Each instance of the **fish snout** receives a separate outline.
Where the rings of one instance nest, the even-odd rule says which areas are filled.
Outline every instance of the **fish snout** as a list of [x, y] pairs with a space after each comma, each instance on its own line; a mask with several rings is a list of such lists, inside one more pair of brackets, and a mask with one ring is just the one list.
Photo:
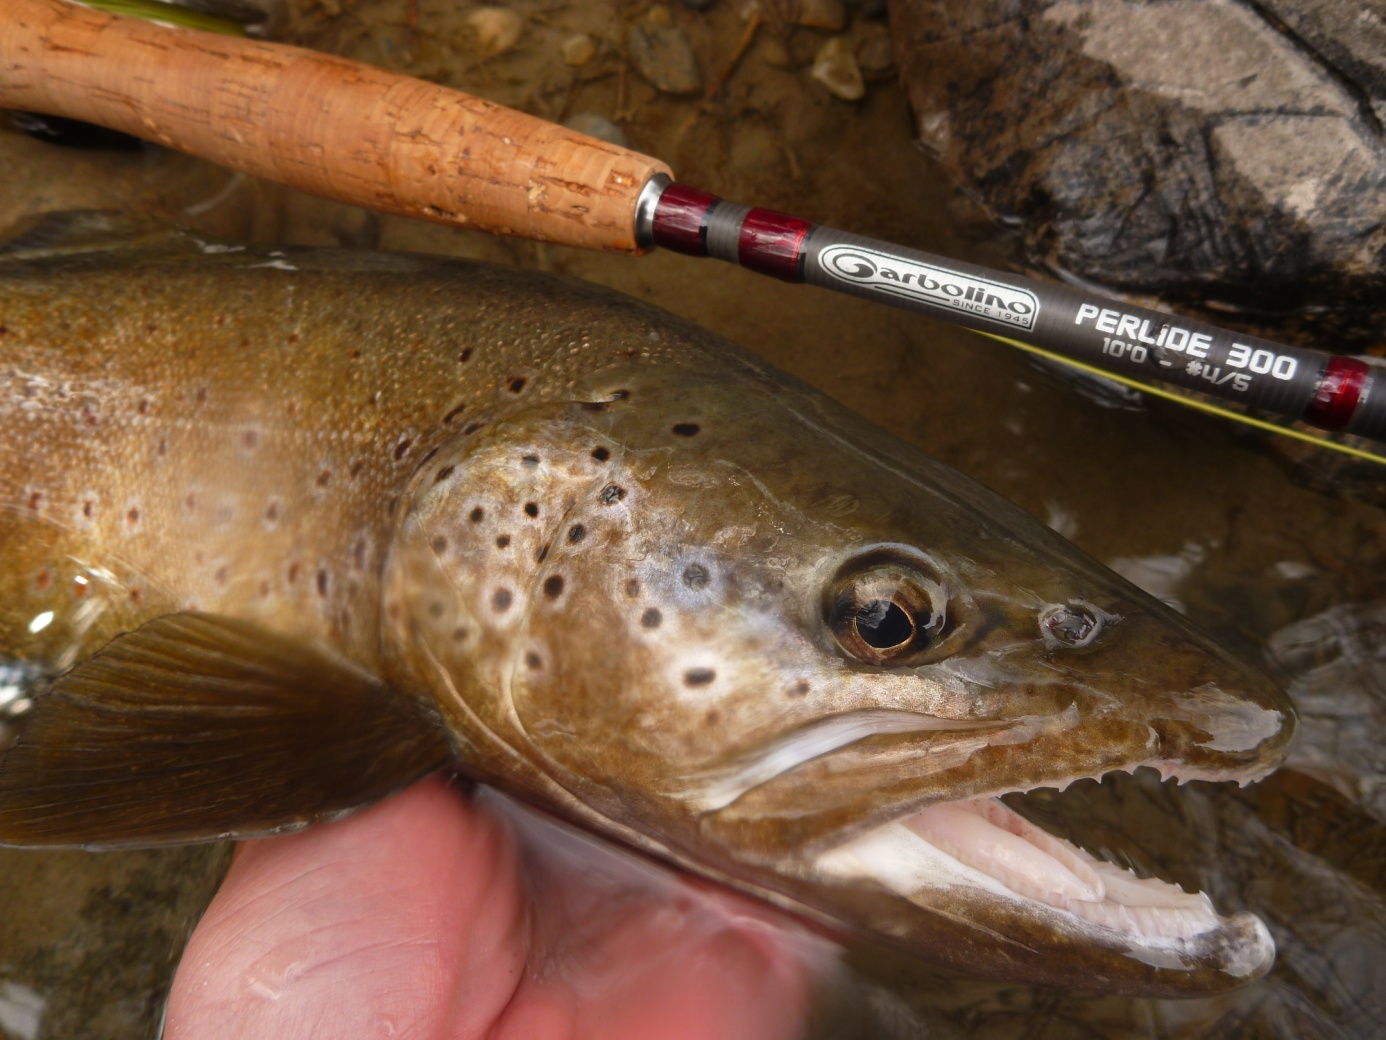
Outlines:
[[1146, 619], [1156, 631], [1141, 632], [1141, 619], [1131, 618], [1129, 643], [1143, 642], [1155, 667], [1143, 677], [1148, 690], [1145, 713], [1151, 743], [1149, 763], [1168, 777], [1247, 783], [1264, 777], [1282, 762], [1293, 737], [1296, 721], [1292, 702], [1273, 680], [1263, 672], [1229, 654], [1198, 633], [1171, 631], [1167, 619]]

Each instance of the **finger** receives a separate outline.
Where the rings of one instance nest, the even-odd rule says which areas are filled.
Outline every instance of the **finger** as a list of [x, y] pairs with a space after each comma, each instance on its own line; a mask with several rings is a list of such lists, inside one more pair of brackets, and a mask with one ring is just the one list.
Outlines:
[[252, 842], [244, 846], [188, 947], [175, 979], [166, 1026], [168, 1040], [330, 1036], [339, 1040], [390, 1035], [465, 1039], [483, 1035], [512, 997], [524, 970], [523, 909], [513, 840], [505, 826], [470, 805], [442, 781], [434, 778], [359, 814], [291, 836]]

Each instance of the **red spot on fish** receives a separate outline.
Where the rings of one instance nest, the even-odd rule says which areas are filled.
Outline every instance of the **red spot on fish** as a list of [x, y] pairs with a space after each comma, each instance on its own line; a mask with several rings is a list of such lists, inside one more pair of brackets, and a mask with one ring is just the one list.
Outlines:
[[52, 585], [52, 575], [50, 569], [44, 568], [36, 574], [35, 583], [37, 589], [41, 592], [47, 591]]
[[27, 505], [29, 510], [34, 512], [38, 512], [42, 506], [43, 494], [42, 490], [34, 490], [29, 496]]

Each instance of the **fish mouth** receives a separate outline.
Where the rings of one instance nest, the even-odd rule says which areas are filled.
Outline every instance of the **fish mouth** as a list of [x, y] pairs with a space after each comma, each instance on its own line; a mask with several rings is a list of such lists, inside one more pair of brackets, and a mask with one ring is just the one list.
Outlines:
[[[813, 869], [822, 878], [849, 885], [872, 884], [915, 907], [970, 922], [1012, 942], [1031, 955], [1071, 951], [1074, 944], [1122, 956], [1130, 961], [1130, 971], [1108, 974], [1095, 966], [1094, 981], [1133, 993], [1168, 995], [1233, 987], [1263, 974], [1274, 963], [1275, 945], [1262, 920], [1247, 911], [1221, 916], [1209, 896], [1111, 863], [1033, 823], [995, 796], [936, 802], [860, 832], [816, 855]], [[1233, 780], [1246, 785], [1270, 771], [1266, 769], [1237, 776], [1201, 774], [1177, 779]], [[1174, 776], [1165, 763], [1153, 764], [1166, 778]], [[1064, 973], [1071, 986], [1073, 964], [1069, 962]], [[1045, 982], [1043, 967], [1035, 975]]]

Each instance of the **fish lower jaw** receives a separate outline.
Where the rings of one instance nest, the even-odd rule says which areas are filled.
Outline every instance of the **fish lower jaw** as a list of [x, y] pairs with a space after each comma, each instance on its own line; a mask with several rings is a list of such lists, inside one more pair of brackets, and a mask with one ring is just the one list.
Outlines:
[[1007, 904], [1007, 909], [1042, 918], [1056, 928], [1086, 936], [1104, 945], [1126, 947], [1134, 957], [1160, 950], [1175, 956], [1196, 944], [1199, 936], [1247, 933], [1246, 949], [1233, 953], [1226, 971], [1250, 976], [1268, 964], [1274, 947], [1260, 922], [1233, 921], [1219, 916], [1206, 894], [1184, 892], [1179, 886], [1153, 878], [1140, 878], [1131, 871], [1099, 859], [1066, 840], [1049, 834], [992, 797], [933, 805], [879, 827], [822, 854], [817, 865], [823, 873], [846, 880], [868, 878], [925, 909], [938, 903], [940, 890], [972, 890], [968, 895], [988, 894]]

